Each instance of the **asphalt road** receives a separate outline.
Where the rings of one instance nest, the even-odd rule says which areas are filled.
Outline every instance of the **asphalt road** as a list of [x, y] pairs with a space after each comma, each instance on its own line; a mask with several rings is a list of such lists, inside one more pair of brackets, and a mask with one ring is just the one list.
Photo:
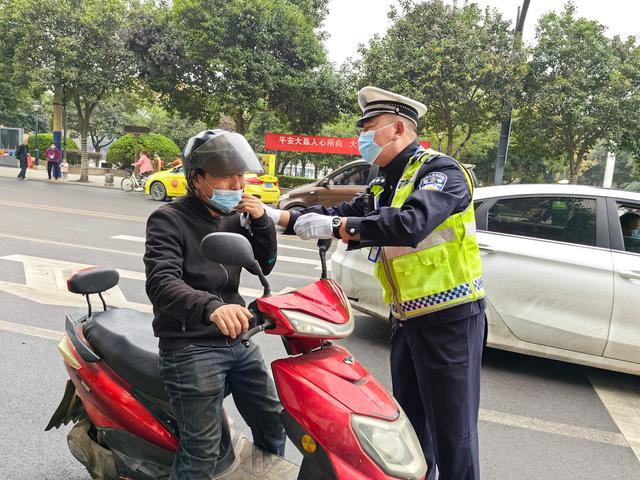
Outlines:
[[[121, 269], [120, 290], [108, 298], [113, 303], [149, 310], [149, 302], [145, 294], [142, 256], [145, 219], [159, 205], [140, 194], [66, 184], [57, 184], [0, 178], [0, 462], [3, 479], [90, 479], [89, 475], [68, 451], [65, 438], [68, 427], [45, 433], [44, 428], [61, 398], [67, 374], [56, 348], [58, 335], [64, 330], [64, 312], [82, 309], [83, 300], [64, 292], [64, 275], [84, 265], [102, 265]], [[640, 462], [629, 444], [634, 442], [625, 428], [621, 433], [616, 422], [622, 410], [637, 421], [636, 428], [640, 428], [640, 397], [631, 399], [630, 407], [607, 397], [605, 404], [592, 384], [595, 377], [633, 391], [639, 387], [638, 378], [504, 352], [488, 350], [483, 367], [480, 436], [482, 476], [487, 479], [621, 479], [640, 479]], [[274, 291], [303, 286], [319, 276], [315, 243], [279, 236], [279, 262], [269, 278]], [[359, 314], [353, 336], [341, 342], [385, 385], [390, 388], [387, 341], [388, 325]], [[256, 337], [267, 362], [286, 355], [279, 338], [263, 335]], [[241, 282], [249, 300], [259, 290], [259, 282], [247, 273]], [[287, 456], [297, 462], [300, 455], [290, 445]], [[229, 401], [228, 406], [238, 425], [243, 426]]]

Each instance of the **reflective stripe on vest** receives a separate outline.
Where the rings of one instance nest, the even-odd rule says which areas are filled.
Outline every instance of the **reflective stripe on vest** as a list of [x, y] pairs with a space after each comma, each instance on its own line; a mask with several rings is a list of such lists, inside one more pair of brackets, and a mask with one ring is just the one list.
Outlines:
[[[484, 296], [480, 256], [476, 238], [476, 230], [473, 201], [463, 212], [450, 216], [415, 247], [386, 246], [381, 248], [381, 255], [376, 264], [374, 273], [382, 284], [385, 296], [385, 302], [392, 304], [392, 314], [398, 318], [403, 319], [426, 314], [476, 300]], [[400, 208], [414, 189], [415, 180], [422, 165], [440, 154], [431, 150], [420, 149], [410, 160], [396, 188], [391, 204], [391, 208]], [[460, 166], [473, 195], [473, 187], [470, 176], [464, 167]]]

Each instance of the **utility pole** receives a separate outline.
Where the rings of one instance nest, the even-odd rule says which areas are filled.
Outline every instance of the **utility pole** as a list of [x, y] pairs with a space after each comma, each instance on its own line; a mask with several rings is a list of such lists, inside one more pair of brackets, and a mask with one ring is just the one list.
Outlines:
[[35, 164], [39, 166], [39, 143], [38, 139], [39, 131], [39, 110], [42, 106], [38, 103], [34, 103], [32, 106], [35, 113], [36, 118], [36, 122], [35, 145]]
[[[506, 163], [511, 126], [513, 104], [513, 100], [509, 94], [505, 101], [503, 117], [497, 154], [494, 181], [494, 185], [501, 185], [503, 181], [504, 169]], [[518, 11], [516, 23], [512, 53], [512, 61], [517, 58], [517, 55], [521, 49], [522, 43], [522, 35], [524, 23], [530, 2], [530, 0], [524, 0], [522, 7], [518, 7]]]

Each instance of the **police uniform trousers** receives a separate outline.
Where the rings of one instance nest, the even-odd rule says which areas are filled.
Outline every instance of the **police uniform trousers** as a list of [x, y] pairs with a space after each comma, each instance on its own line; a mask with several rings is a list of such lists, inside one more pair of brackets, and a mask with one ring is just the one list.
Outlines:
[[393, 394], [407, 415], [421, 443], [429, 469], [427, 480], [435, 480], [437, 467], [440, 480], [472, 480], [480, 478], [477, 424], [480, 392], [480, 374], [486, 314], [482, 311], [478, 314], [440, 324], [432, 322], [428, 315], [401, 322], [391, 317], [392, 331], [390, 341], [390, 353]]

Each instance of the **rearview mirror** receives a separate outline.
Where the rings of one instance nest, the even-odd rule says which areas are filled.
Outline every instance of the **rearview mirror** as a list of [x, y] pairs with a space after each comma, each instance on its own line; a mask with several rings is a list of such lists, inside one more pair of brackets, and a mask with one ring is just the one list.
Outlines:
[[204, 257], [211, 261], [225, 265], [239, 266], [248, 269], [252, 268], [256, 262], [250, 242], [243, 236], [237, 233], [223, 232], [216, 232], [206, 235], [202, 240], [200, 246], [201, 251]]

